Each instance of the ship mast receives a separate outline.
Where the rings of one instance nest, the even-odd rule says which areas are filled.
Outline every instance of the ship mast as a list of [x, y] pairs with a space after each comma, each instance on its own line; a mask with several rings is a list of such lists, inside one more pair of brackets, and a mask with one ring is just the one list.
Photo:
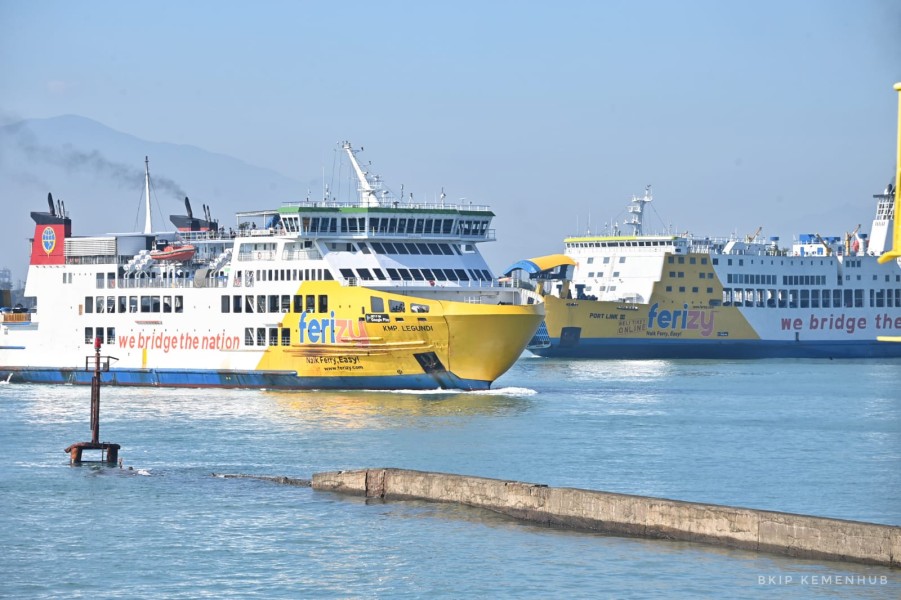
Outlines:
[[149, 170], [149, 158], [145, 155], [145, 221], [144, 234], [151, 234], [152, 232], [151, 214], [150, 193]]
[[639, 237], [643, 235], [642, 226], [642, 217], [644, 204], [651, 202], [653, 198], [651, 192], [651, 187], [649, 184], [645, 190], [644, 197], [632, 196], [632, 203], [628, 208], [628, 212], [632, 214], [630, 220], [625, 223], [633, 228], [632, 236]]
[[896, 83], [894, 86], [895, 91], [899, 93], [899, 107], [896, 160], [896, 171], [894, 183], [894, 194], [893, 221], [889, 221], [892, 231], [892, 247], [889, 251], [884, 253], [878, 258], [878, 262], [883, 264], [891, 260], [901, 258], [901, 214], [899, 214], [899, 206], [901, 206], [901, 193], [898, 188], [901, 183], [901, 83]]
[[368, 206], [375, 207], [380, 205], [376, 195], [376, 189], [370, 183], [366, 174], [361, 168], [355, 157], [354, 151], [349, 142], [345, 141], [342, 147], [347, 153], [357, 176], [359, 182], [360, 206]]

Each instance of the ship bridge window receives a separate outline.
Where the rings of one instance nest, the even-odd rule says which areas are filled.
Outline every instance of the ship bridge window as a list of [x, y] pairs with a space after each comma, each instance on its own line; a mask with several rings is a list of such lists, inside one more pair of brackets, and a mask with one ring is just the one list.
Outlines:
[[355, 276], [353, 270], [348, 268], [341, 268], [340, 271], [341, 274], [344, 279], [349, 280], [353, 279]]
[[452, 269], [443, 269], [444, 272], [449, 282], [450, 281], [456, 281], [457, 277], [455, 271]]
[[422, 268], [421, 271], [423, 275], [426, 280], [435, 280], [435, 276], [431, 269]]
[[443, 269], [433, 269], [432, 271], [435, 277], [438, 281], [447, 281], [447, 278], [445, 274]]
[[405, 303], [401, 301], [395, 300], [389, 300], [389, 311], [393, 313], [401, 313], [405, 312]]
[[384, 254], [385, 252], [383, 244], [378, 242], [372, 242], [371, 245], [374, 252], [380, 254]]
[[427, 246], [430, 252], [430, 254], [438, 255], [442, 254], [438, 243], [428, 243]]
[[261, 327], [257, 329], [257, 345], [262, 346], [266, 345], [266, 329]]
[[118, 313], [127, 313], [127, 304], [125, 296], [118, 296], [117, 300], [118, 304]]
[[460, 281], [469, 281], [469, 278], [466, 273], [464, 269], [455, 269], [454, 271], [457, 276], [456, 278]]
[[268, 312], [274, 313], [279, 312], [279, 295], [268, 295]]
[[373, 269], [373, 272], [375, 276], [378, 280], [382, 280], [382, 281], [386, 279], [385, 275], [381, 269]]
[[233, 295], [232, 298], [232, 312], [237, 313], [241, 313], [243, 304], [241, 295]]
[[246, 295], [245, 298], [245, 313], [251, 313], [255, 312], [255, 297], [252, 295]]
[[487, 270], [482, 270], [482, 271], [485, 281], [491, 281], [493, 278], [491, 273]]
[[402, 268], [397, 270], [402, 280], [407, 281], [411, 281], [412, 277], [408, 269], [404, 269]]
[[406, 243], [408, 244], [404, 244], [409, 254], [413, 254], [416, 255], [421, 254], [420, 250], [417, 244], [413, 243]]
[[148, 296], [140, 296], [140, 313], [147, 313], [151, 312], [151, 298]]
[[315, 311], [315, 295], [305, 295], [305, 312], [311, 313]]
[[439, 244], [440, 249], [442, 254], [447, 255], [452, 255], [454, 254], [449, 245], [445, 243]]
[[108, 296], [106, 300], [107, 312], [112, 313], [116, 313], [116, 298], [113, 296]]
[[357, 273], [360, 279], [366, 281], [370, 281], [374, 279], [369, 269], [361, 268], [357, 269]]
[[413, 279], [418, 281], [422, 281], [425, 279], [420, 270], [418, 269], [410, 269], [410, 272]]

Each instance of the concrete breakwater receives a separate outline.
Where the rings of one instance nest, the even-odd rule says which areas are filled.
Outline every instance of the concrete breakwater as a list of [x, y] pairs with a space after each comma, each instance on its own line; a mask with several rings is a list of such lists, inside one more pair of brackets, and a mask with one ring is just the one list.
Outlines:
[[532, 522], [619, 535], [697, 542], [806, 558], [844, 561], [901, 568], [901, 527], [720, 505], [706, 504], [571, 488], [554, 488], [545, 485], [459, 475], [386, 468], [317, 473], [312, 476], [312, 489], [392, 500], [414, 499], [463, 504], [488, 509]]

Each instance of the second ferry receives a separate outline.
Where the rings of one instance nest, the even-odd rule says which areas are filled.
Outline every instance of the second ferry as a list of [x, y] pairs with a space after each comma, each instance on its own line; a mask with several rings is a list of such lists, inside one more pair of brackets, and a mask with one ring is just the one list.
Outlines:
[[485, 206], [444, 202], [414, 203], [393, 195], [377, 176], [363, 170], [350, 143], [342, 143], [341, 152], [349, 161], [357, 183], [358, 200], [341, 202], [325, 194], [323, 200], [291, 202], [277, 208], [238, 213], [235, 228], [220, 227], [205, 205], [202, 217], [195, 216], [186, 197], [186, 213], [169, 217], [177, 231], [154, 232], [151, 225], [149, 168], [145, 169], [146, 203], [144, 232], [75, 236], [66, 206], [48, 195], [49, 211], [31, 213], [35, 227], [24, 299], [29, 306], [3, 310], [0, 333], [0, 378], [33, 383], [90, 383], [86, 360], [98, 341], [111, 357], [102, 378], [109, 385], [247, 387], [279, 389], [486, 389], [516, 361], [542, 321], [545, 304], [538, 294], [498, 282], [476, 245], [494, 240], [493, 213]]
[[778, 238], [760, 239], [760, 229], [744, 237], [711, 238], [687, 234], [647, 235], [643, 230], [644, 209], [652, 199], [649, 186], [642, 196], [633, 196], [626, 224], [632, 232], [611, 231], [611, 235], [588, 235], [566, 238], [564, 253], [521, 261], [513, 265], [506, 273], [526, 272], [546, 302], [546, 317], [529, 349], [542, 356], [601, 358], [852, 358], [901, 357], [901, 342], [901, 328], [901, 224], [899, 218], [901, 171], [901, 83], [893, 87], [899, 93], [898, 140], [895, 177], [882, 193], [874, 195], [876, 208], [869, 234], [862, 232], [860, 225], [843, 235], [822, 237], [819, 233], [801, 233], [790, 248], [780, 248]]

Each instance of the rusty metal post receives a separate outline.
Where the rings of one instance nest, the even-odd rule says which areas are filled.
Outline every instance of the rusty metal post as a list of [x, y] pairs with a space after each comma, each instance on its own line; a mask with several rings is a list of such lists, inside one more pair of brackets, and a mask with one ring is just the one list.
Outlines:
[[94, 339], [95, 358], [94, 373], [91, 385], [91, 421], [92, 443], [99, 444], [99, 432], [100, 422], [99, 418], [100, 406], [100, 354], [101, 340], [99, 336]]

